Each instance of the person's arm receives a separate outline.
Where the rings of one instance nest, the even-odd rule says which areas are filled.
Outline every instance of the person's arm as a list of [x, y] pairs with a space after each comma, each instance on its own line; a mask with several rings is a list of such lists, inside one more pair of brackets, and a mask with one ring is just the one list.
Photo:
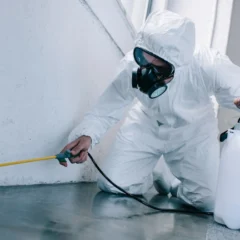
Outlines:
[[218, 103], [223, 107], [238, 110], [237, 105], [237, 100], [240, 96], [240, 67], [234, 64], [227, 56], [222, 54], [217, 51], [211, 49], [203, 51], [203, 55], [201, 65], [205, 73], [204, 78], [205, 85], [206, 85], [209, 92], [213, 93], [216, 97]]
[[100, 140], [101, 137], [105, 134], [107, 130], [119, 121], [123, 116], [124, 111], [126, 106], [132, 103], [134, 96], [132, 89], [131, 82], [132, 63], [128, 60], [129, 56], [127, 56], [121, 61], [119, 70], [116, 75], [113, 81], [100, 97], [97, 103], [92, 110], [87, 113], [84, 117], [83, 121], [72, 131], [69, 137], [69, 142], [73, 141], [79, 137], [84, 135], [86, 136], [90, 136], [92, 140], [92, 146], [96, 145]]

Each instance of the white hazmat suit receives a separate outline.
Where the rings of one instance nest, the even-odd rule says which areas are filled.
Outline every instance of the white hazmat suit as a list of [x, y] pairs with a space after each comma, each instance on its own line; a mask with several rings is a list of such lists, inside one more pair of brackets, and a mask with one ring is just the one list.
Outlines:
[[[195, 29], [192, 21], [169, 11], [152, 13], [137, 35], [135, 45], [152, 53], [164, 59], [174, 65], [175, 69], [174, 79], [169, 83], [167, 91], [158, 98], [152, 99], [137, 89], [132, 89], [132, 70], [138, 67], [133, 58], [133, 52], [128, 53], [121, 62], [121, 67], [114, 80], [102, 95], [94, 108], [86, 114], [81, 124], [70, 133], [70, 141], [82, 135], [91, 136], [93, 146], [98, 143], [107, 130], [122, 118], [126, 106], [130, 105], [137, 98], [137, 103], [131, 108], [122, 126], [118, 132], [115, 142], [108, 157], [104, 163], [103, 170], [115, 183], [133, 194], [143, 194], [153, 185], [153, 170], [159, 159], [163, 154], [167, 165], [175, 177], [181, 181], [177, 191], [177, 196], [187, 203], [205, 211], [213, 211], [214, 200], [219, 164], [219, 149], [217, 119], [215, 117], [213, 105], [210, 96], [215, 95], [219, 104], [225, 107], [237, 109], [233, 103], [233, 99], [240, 96], [240, 68], [232, 63], [227, 57], [211, 49], [205, 49], [195, 50]], [[99, 176], [98, 184], [101, 189], [111, 192], [119, 192], [103, 178]]]

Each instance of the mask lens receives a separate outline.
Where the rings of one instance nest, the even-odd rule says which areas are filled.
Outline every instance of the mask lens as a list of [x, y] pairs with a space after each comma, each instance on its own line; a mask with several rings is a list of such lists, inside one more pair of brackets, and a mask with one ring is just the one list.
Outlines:
[[145, 58], [143, 54], [144, 51], [143, 50], [139, 48], [135, 48], [134, 51], [134, 58], [136, 62], [139, 66], [144, 66], [142, 67], [149, 65], [149, 63]]

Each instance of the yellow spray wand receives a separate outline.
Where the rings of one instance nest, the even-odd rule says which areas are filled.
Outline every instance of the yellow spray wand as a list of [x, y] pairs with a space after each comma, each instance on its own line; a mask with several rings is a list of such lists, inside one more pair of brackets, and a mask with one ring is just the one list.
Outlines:
[[42, 161], [47, 160], [58, 159], [58, 160], [60, 163], [65, 162], [67, 161], [64, 159], [72, 157], [72, 155], [70, 151], [68, 149], [66, 152], [57, 154], [57, 155], [50, 156], [38, 158], [35, 158], [24, 160], [10, 162], [0, 163], [0, 167], [9, 166], [13, 165], [29, 163], [34, 162]]

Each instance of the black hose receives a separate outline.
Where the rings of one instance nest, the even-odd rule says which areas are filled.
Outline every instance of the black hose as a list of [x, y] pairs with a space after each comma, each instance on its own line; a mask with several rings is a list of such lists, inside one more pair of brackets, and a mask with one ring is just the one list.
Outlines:
[[196, 210], [195, 211], [193, 210], [174, 209], [160, 208], [154, 206], [150, 204], [145, 201], [142, 200], [134, 195], [129, 193], [117, 185], [110, 179], [109, 179], [97, 164], [90, 153], [88, 153], [89, 158], [90, 158], [94, 165], [97, 169], [108, 182], [109, 182], [116, 188], [123, 193], [129, 197], [134, 199], [139, 202], [148, 207], [158, 211], [172, 213], [177, 213], [194, 214], [198, 214], [211, 215], [214, 213], [210, 212], [203, 212]]

